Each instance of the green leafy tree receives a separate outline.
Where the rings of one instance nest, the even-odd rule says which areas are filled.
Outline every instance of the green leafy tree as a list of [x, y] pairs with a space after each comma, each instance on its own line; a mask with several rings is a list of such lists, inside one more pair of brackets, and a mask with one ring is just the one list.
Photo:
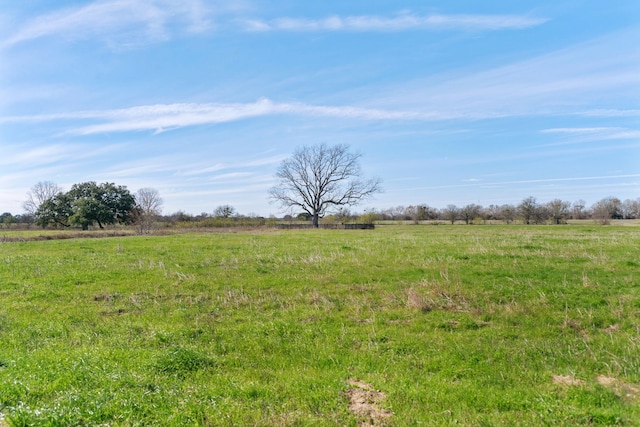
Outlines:
[[0, 225], [7, 227], [10, 227], [12, 223], [17, 222], [14, 216], [9, 212], [6, 212], [1, 215], [0, 216]]
[[35, 223], [43, 227], [43, 228], [50, 224], [60, 225], [66, 227], [70, 227], [69, 219], [72, 214], [72, 208], [71, 201], [67, 194], [62, 192], [60, 192], [55, 195], [43, 201], [36, 210], [34, 214]]
[[97, 184], [92, 181], [73, 185], [71, 189], [66, 193], [61, 192], [43, 202], [36, 212], [36, 220], [38, 224], [45, 226], [50, 223], [59, 224], [65, 226], [78, 225], [85, 229], [96, 223], [101, 228], [108, 224], [127, 223], [130, 219], [136, 206], [135, 197], [123, 186], [117, 186], [112, 183]]

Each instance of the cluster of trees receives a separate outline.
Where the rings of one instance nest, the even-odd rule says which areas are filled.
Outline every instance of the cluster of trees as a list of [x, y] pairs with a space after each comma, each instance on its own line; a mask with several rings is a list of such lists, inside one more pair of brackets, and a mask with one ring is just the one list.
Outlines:
[[5, 212], [0, 215], [0, 227], [10, 227], [14, 224], [33, 224], [33, 217], [28, 214], [22, 214], [14, 215], [9, 212]]
[[3, 223], [13, 222], [28, 223], [34, 223], [44, 228], [50, 225], [65, 227], [77, 226], [85, 230], [97, 224], [102, 229], [105, 225], [120, 224], [135, 224], [141, 233], [149, 232], [161, 210], [162, 201], [157, 190], [148, 188], [140, 189], [135, 196], [124, 186], [116, 185], [108, 182], [100, 184], [91, 181], [73, 185], [69, 191], [65, 192], [56, 184], [51, 182], [40, 182], [32, 187], [23, 206], [26, 213], [18, 218], [14, 217], [9, 213], [2, 214]]
[[194, 215], [181, 211], [157, 217], [158, 224], [162, 227], [195, 228], [226, 227], [258, 227], [275, 224], [279, 221], [274, 215], [267, 218], [253, 213], [245, 214], [238, 213], [234, 207], [230, 205], [222, 205], [215, 208], [212, 213], [203, 212], [197, 215]]
[[558, 199], [552, 200], [546, 203], [538, 203], [536, 198], [532, 196], [524, 199], [517, 205], [510, 204], [482, 206], [477, 204], [469, 204], [461, 207], [451, 204], [441, 209], [431, 207], [425, 204], [395, 207], [373, 213], [381, 220], [410, 220], [415, 221], [434, 220], [447, 221], [453, 223], [463, 221], [467, 224], [479, 221], [501, 221], [508, 223], [519, 220], [526, 224], [552, 223], [557, 224], [565, 223], [569, 219], [593, 219], [604, 224], [613, 219], [640, 219], [640, 198], [623, 200], [613, 197], [605, 197], [587, 208], [585, 201], [581, 200], [572, 203]]

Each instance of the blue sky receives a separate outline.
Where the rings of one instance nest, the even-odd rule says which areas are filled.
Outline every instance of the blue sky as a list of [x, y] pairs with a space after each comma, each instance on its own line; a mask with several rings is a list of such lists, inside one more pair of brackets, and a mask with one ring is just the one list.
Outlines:
[[535, 1], [300, 1], [128, 0], [72, 1], [27, 0], [3, 3], [0, 9], [0, 212], [20, 213], [29, 188], [40, 181], [52, 181], [68, 190], [72, 184], [86, 181], [113, 182], [134, 191], [145, 186], [157, 189], [164, 200], [164, 212], [211, 213], [217, 205], [231, 204], [242, 214], [279, 215], [278, 207], [266, 199], [277, 167], [298, 146], [321, 143], [345, 143], [362, 154], [363, 174], [382, 178], [384, 191], [356, 210], [425, 203], [432, 206], [517, 203], [531, 195], [543, 202], [558, 198], [572, 202], [581, 199], [591, 204], [608, 195], [623, 199], [640, 197], [640, 1], [600, 2], [571, 0]]

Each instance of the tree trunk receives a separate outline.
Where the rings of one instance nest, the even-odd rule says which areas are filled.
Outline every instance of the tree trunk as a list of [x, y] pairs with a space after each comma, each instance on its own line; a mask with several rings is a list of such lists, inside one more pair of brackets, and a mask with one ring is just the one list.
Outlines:
[[315, 228], [319, 228], [319, 216], [317, 212], [314, 212], [313, 216], [312, 214], [312, 219], [313, 227]]

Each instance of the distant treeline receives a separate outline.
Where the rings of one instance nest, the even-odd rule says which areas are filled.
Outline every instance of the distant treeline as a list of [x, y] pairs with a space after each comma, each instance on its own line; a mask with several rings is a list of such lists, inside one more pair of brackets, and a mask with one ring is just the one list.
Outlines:
[[[458, 206], [451, 204], [443, 208], [436, 208], [425, 204], [398, 206], [381, 210], [371, 209], [360, 213], [344, 208], [322, 218], [321, 222], [325, 224], [372, 224], [377, 221], [411, 221], [417, 223], [427, 221], [433, 221], [451, 223], [480, 224], [490, 222], [533, 224], [562, 224], [570, 220], [593, 220], [604, 225], [615, 219], [640, 219], [640, 198], [621, 200], [615, 197], [606, 197], [588, 207], [584, 201], [569, 202], [557, 199], [544, 203], [539, 203], [535, 197], [528, 197], [516, 205], [510, 204], [482, 206], [477, 204]], [[237, 212], [230, 204], [217, 207], [212, 213], [190, 214], [182, 211], [154, 217], [154, 228], [178, 228], [275, 227], [279, 224], [305, 224], [311, 220], [310, 214], [304, 214], [265, 217], [253, 214], [244, 215]], [[28, 213], [16, 215], [6, 212], [0, 215], [0, 228], [37, 226], [34, 216]]]
[[416, 221], [435, 220], [453, 223], [461, 221], [467, 224], [476, 223], [484, 221], [501, 221], [505, 223], [518, 222], [528, 224], [537, 224], [548, 223], [561, 224], [570, 219], [577, 220], [592, 219], [605, 224], [614, 219], [640, 219], [640, 198], [621, 200], [615, 197], [606, 197], [588, 207], [583, 200], [572, 202], [555, 199], [545, 203], [539, 203], [535, 197], [527, 197], [517, 205], [509, 204], [483, 206], [476, 204], [469, 204], [461, 207], [451, 204], [439, 209], [424, 204], [396, 207], [378, 211], [367, 212], [380, 220], [393, 220]]

